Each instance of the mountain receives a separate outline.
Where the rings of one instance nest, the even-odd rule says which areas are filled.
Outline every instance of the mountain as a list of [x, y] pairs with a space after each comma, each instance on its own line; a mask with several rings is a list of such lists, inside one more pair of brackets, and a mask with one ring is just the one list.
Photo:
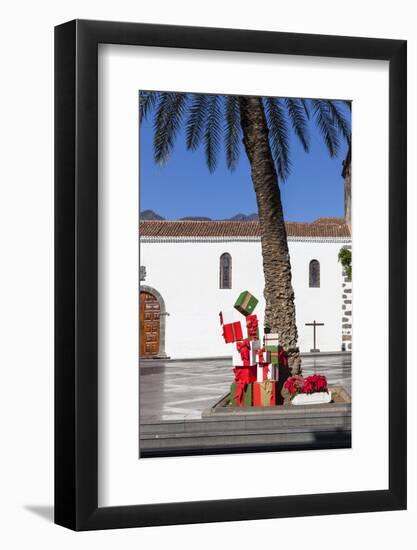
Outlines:
[[208, 217], [200, 216], [189, 216], [185, 217], [179, 218], [180, 221], [212, 221], [212, 219]]
[[259, 219], [257, 213], [253, 213], [248, 215], [241, 213], [239, 213], [234, 216], [228, 219], [228, 220], [233, 221], [256, 221]]
[[[222, 221], [258, 221], [258, 213], [253, 213], [248, 215], [241, 213], [237, 214]], [[152, 210], [148, 209], [140, 212], [140, 220], [164, 220], [166, 219], [156, 213]], [[188, 216], [184, 217], [178, 219], [181, 221], [212, 221], [211, 217], [199, 216]]]
[[140, 213], [140, 219], [143, 220], [163, 220], [166, 219], [162, 217], [156, 213], [152, 210], [148, 209], [141, 212]]

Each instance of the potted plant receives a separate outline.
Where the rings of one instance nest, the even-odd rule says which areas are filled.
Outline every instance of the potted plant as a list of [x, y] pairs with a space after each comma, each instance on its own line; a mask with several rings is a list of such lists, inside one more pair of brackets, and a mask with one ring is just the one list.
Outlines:
[[325, 376], [316, 374], [305, 378], [298, 376], [294, 376], [287, 379], [283, 386], [284, 390], [289, 395], [293, 405], [322, 404], [331, 402], [331, 393], [328, 389], [327, 380]]

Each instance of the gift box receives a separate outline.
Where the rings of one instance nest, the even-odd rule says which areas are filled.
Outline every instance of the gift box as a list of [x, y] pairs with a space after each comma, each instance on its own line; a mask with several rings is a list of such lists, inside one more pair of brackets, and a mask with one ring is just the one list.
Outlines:
[[285, 367], [288, 363], [287, 354], [282, 348], [282, 346], [269, 346], [268, 352], [266, 350], [266, 360], [271, 363]]
[[250, 366], [255, 364], [251, 356], [251, 347], [249, 339], [245, 339], [240, 341], [236, 342], [233, 351], [232, 361], [234, 366]]
[[251, 294], [247, 291], [243, 291], [239, 296], [234, 305], [235, 309], [241, 313], [246, 316], [251, 314], [254, 310], [258, 302], [258, 300]]
[[260, 348], [261, 344], [259, 340], [254, 340], [244, 339], [236, 343], [233, 349], [232, 356], [233, 366], [247, 366], [256, 365], [257, 361], [257, 350]]
[[[279, 353], [277, 347], [273, 346], [268, 346], [266, 350], [266, 360], [267, 362], [272, 364], [277, 365], [279, 364]], [[277, 348], [275, 349], [268, 349], [268, 347], [271, 348]]]
[[270, 380], [265, 380], [265, 381], [253, 383], [253, 406], [276, 406], [276, 381]]
[[257, 381], [257, 367], [258, 366], [254, 365], [246, 367], [244, 366], [238, 366], [233, 369], [234, 375], [234, 382], [249, 383], [247, 384]]
[[273, 380], [278, 381], [278, 368], [276, 364], [264, 363], [258, 363], [257, 368], [257, 382], [261, 382], [267, 380]]
[[279, 338], [277, 333], [266, 333], [264, 336], [264, 346], [274, 346], [278, 347], [279, 343]]
[[236, 320], [235, 315], [233, 311], [226, 311], [224, 312], [220, 312], [220, 323], [223, 328], [223, 337], [226, 343], [232, 343], [238, 341], [243, 340], [243, 334], [242, 327], [240, 321]]
[[243, 337], [243, 333], [240, 321], [238, 321], [233, 323], [223, 325], [223, 336], [226, 343], [232, 343], [241, 340]]
[[252, 406], [252, 383], [245, 383], [239, 382], [237, 383], [232, 383], [230, 393], [230, 405], [234, 407], [248, 407]]
[[266, 361], [275, 365], [277, 365], [279, 361], [278, 355], [279, 353], [279, 339], [277, 333], [268, 333], [264, 335], [264, 346], [266, 353]]
[[251, 340], [255, 340], [259, 339], [259, 333], [258, 320], [256, 315], [247, 315], [246, 318], [246, 323], [248, 339]]
[[219, 315], [220, 319], [220, 323], [223, 327], [224, 324], [230, 324], [239, 321], [240, 316], [236, 314], [235, 310], [223, 310], [225, 311], [220, 311]]

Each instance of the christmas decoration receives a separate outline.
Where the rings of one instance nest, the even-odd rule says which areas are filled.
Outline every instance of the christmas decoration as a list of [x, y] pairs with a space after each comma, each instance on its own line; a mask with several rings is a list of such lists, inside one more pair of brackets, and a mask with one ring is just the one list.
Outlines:
[[246, 316], [251, 314], [254, 310], [258, 302], [257, 298], [256, 298], [251, 294], [247, 291], [243, 291], [239, 296], [234, 305], [235, 309], [241, 313]]

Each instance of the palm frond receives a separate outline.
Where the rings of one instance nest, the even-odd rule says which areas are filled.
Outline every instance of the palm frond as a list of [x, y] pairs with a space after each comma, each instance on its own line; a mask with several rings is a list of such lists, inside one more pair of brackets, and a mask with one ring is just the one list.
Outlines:
[[310, 120], [310, 114], [308, 100], [301, 98], [300, 100], [303, 106], [307, 120]]
[[301, 100], [297, 99], [290, 98], [286, 98], [285, 102], [293, 129], [296, 135], [300, 141], [303, 147], [305, 152], [309, 152], [309, 144], [308, 121], [306, 115], [306, 111], [304, 106]]
[[317, 125], [327, 147], [329, 153], [331, 157], [335, 157], [339, 151], [340, 143], [337, 124], [336, 124], [328, 101], [319, 99], [312, 99], [311, 101], [313, 113], [315, 117]]
[[174, 145], [175, 138], [180, 128], [182, 118], [185, 110], [187, 94], [174, 92], [161, 92], [155, 118], [154, 127], [154, 155], [156, 164], [164, 165], [168, 160]]
[[350, 112], [352, 109], [352, 101], [350, 100], [342, 100], [342, 101], [349, 109]]
[[225, 100], [225, 142], [227, 167], [232, 171], [235, 169], [239, 159], [241, 130], [240, 119], [239, 101], [237, 96], [227, 96]]
[[333, 119], [343, 137], [349, 142], [351, 137], [351, 130], [348, 122], [340, 107], [341, 102], [334, 100], [328, 100], [328, 102]]
[[158, 100], [159, 96], [159, 92], [140, 91], [139, 96], [139, 121], [145, 120], [148, 114], [155, 106]]
[[207, 118], [204, 136], [205, 152], [207, 165], [210, 172], [213, 173], [216, 168], [217, 164], [219, 150], [222, 130], [221, 124], [222, 120], [221, 103], [221, 98], [217, 95], [208, 95]]
[[267, 121], [269, 129], [269, 139], [273, 157], [276, 164], [278, 175], [284, 182], [288, 176], [291, 168], [289, 156], [289, 132], [287, 120], [285, 113], [285, 109], [280, 99], [267, 97], [263, 99]]
[[207, 116], [208, 96], [205, 94], [192, 94], [191, 104], [189, 110], [189, 115], [186, 124], [186, 145], [188, 150], [195, 150], [201, 142], [203, 131]]

